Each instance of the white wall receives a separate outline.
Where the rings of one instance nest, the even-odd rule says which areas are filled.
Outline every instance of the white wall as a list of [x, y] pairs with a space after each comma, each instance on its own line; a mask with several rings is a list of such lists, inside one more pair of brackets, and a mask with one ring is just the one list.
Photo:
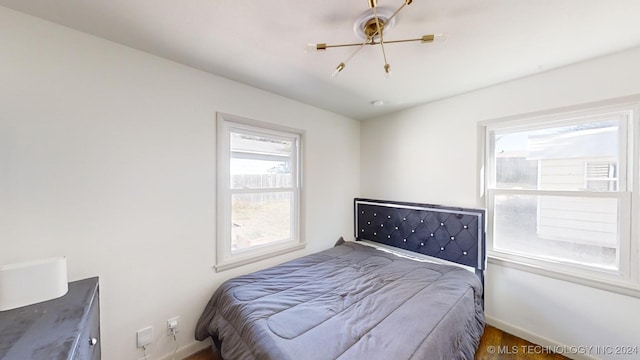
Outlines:
[[[140, 359], [143, 352], [135, 347], [135, 330], [153, 324], [156, 340], [152, 360], [171, 353], [173, 346], [164, 333], [167, 318], [181, 315], [179, 341], [183, 354], [204, 344], [194, 344], [193, 331], [196, 320], [212, 292], [224, 279], [332, 246], [338, 236], [352, 234], [352, 200], [359, 192], [359, 122], [193, 69], [0, 7], [0, 264], [64, 254], [68, 259], [70, 281], [100, 275], [103, 359]], [[222, 273], [212, 271], [215, 255], [215, 113], [219, 111], [276, 123], [305, 130], [306, 241], [307, 249]]]
[[[484, 120], [584, 103], [640, 93], [640, 49], [636, 49], [547, 72], [425, 105], [392, 115], [364, 122], [361, 127], [361, 195], [366, 197], [463, 206], [483, 206], [479, 198], [477, 122]], [[566, 345], [621, 345], [640, 346], [640, 311], [640, 299], [625, 296], [490, 264], [487, 273], [486, 314], [492, 322], [533, 340]], [[608, 359], [638, 358], [634, 356], [599, 355]]]

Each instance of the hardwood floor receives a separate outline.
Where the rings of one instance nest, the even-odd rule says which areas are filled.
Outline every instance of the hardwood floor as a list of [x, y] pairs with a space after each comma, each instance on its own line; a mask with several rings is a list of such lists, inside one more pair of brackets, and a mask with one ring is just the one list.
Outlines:
[[[545, 348], [539, 347], [527, 341], [490, 326], [486, 326], [478, 350], [475, 355], [475, 360], [569, 360], [565, 357], [560, 355], [546, 353]], [[210, 349], [206, 349], [184, 359], [187, 360], [220, 360], [219, 356]]]
[[212, 349], [205, 349], [203, 350], [198, 352], [184, 359], [185, 360], [220, 360], [220, 357], [216, 355]]
[[219, 356], [211, 349], [205, 349], [201, 351], [200, 351], [184, 359], [185, 360], [221, 360]]
[[477, 351], [475, 355], [475, 360], [570, 360], [562, 355], [554, 354], [548, 354], [547, 349], [536, 345], [523, 339], [502, 331], [494, 327], [486, 325], [484, 333], [482, 337]]

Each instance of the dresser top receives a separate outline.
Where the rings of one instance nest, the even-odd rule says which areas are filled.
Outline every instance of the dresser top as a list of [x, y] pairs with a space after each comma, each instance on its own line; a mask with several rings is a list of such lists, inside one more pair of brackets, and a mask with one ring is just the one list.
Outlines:
[[69, 283], [69, 289], [66, 295], [59, 298], [15, 309], [0, 312], [0, 359], [58, 359], [57, 354], [67, 354], [72, 352], [75, 347], [84, 324], [87, 320], [89, 310], [98, 290], [98, 277], [94, 277]]

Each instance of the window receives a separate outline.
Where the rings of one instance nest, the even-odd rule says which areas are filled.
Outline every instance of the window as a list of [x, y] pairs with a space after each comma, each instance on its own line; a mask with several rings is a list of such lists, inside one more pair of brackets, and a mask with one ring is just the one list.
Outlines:
[[637, 125], [637, 102], [625, 105], [609, 106], [527, 118], [515, 118], [483, 124], [485, 135], [485, 192], [488, 211], [488, 243], [490, 259], [499, 263], [514, 264], [548, 274], [561, 274], [563, 278], [571, 278], [583, 283], [620, 287], [634, 290], [638, 296], [638, 238], [632, 229], [634, 186], [634, 136], [633, 127]]
[[301, 132], [299, 131], [224, 114], [218, 114], [217, 138], [218, 142], [218, 161], [217, 165], [218, 177], [218, 220], [217, 257], [216, 270], [222, 270], [286, 252], [301, 249], [304, 245], [300, 236], [301, 178]]

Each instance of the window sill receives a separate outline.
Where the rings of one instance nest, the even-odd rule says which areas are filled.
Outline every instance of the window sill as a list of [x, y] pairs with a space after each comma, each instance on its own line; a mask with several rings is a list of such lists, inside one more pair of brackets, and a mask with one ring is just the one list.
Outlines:
[[640, 298], [640, 284], [618, 280], [600, 278], [588, 277], [582, 274], [572, 273], [563, 269], [550, 269], [539, 264], [530, 263], [525, 260], [511, 258], [508, 254], [504, 254], [491, 251], [488, 251], [487, 257], [489, 263], [535, 274], [555, 279], [569, 282], [606, 291], [633, 297]]
[[304, 249], [306, 247], [306, 243], [299, 243], [283, 248], [273, 249], [269, 251], [265, 251], [251, 255], [230, 259], [225, 260], [218, 263], [214, 266], [215, 271], [219, 272], [227, 270], [252, 263], [262, 260], [281, 255], [292, 252]]

